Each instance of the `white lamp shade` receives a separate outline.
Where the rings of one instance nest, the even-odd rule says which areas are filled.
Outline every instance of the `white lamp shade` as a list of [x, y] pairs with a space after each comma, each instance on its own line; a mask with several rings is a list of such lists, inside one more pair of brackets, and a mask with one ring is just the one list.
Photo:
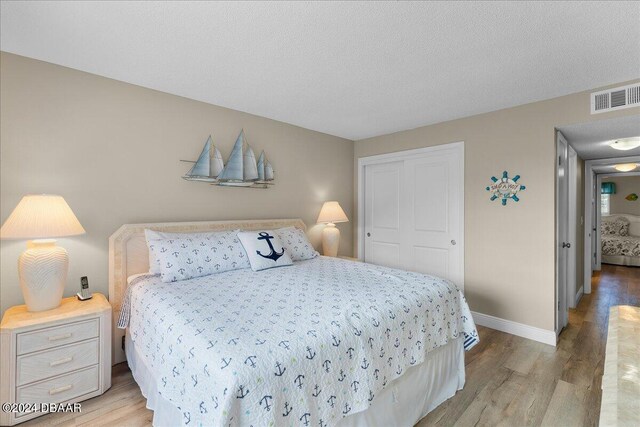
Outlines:
[[337, 201], [329, 201], [324, 203], [316, 223], [330, 223], [347, 222], [349, 221], [345, 213]]
[[84, 229], [62, 196], [42, 194], [38, 195], [25, 195], [0, 229], [0, 238], [5, 239], [41, 239], [85, 234]]

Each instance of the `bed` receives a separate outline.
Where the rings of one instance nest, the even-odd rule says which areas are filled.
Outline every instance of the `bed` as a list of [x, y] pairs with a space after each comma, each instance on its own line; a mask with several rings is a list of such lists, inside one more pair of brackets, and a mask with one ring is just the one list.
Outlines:
[[[625, 214], [615, 214], [613, 215], [603, 216], [602, 221], [601, 241], [602, 245], [602, 263], [628, 266], [636, 266], [640, 267], [640, 216]], [[628, 232], [622, 235], [618, 232], [617, 227], [611, 226], [618, 221], [628, 224]]]
[[[133, 374], [154, 413], [154, 425], [345, 425], [412, 425], [464, 386], [464, 351], [479, 342], [477, 333], [463, 294], [450, 282], [435, 277], [335, 258], [320, 257], [256, 273], [247, 268], [167, 284], [148, 272], [148, 261], [143, 232], [145, 228], [166, 231], [243, 230], [267, 230], [290, 225], [305, 230], [302, 220], [277, 220], [124, 225], [110, 238], [110, 296], [120, 327], [126, 327], [125, 355]], [[123, 360], [124, 356], [119, 350], [122, 329], [114, 329], [114, 361]]]

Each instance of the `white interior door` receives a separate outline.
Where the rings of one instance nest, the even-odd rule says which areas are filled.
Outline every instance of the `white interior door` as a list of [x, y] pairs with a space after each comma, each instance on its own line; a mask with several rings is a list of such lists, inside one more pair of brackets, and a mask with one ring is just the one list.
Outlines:
[[422, 150], [415, 150], [394, 154], [390, 159], [378, 158], [364, 166], [364, 228], [364, 260], [367, 262], [431, 274], [451, 280], [460, 287], [464, 286], [464, 241], [463, 231], [464, 153], [462, 143]]
[[598, 245], [599, 241], [598, 236], [599, 236], [598, 219], [601, 207], [600, 202], [601, 193], [596, 174], [592, 172], [592, 177], [593, 187], [591, 193], [592, 206], [591, 209], [592, 212], [591, 217], [591, 234], [590, 232], [591, 240], [591, 264], [592, 270], [588, 276], [590, 282], [593, 271], [601, 270], [598, 261]]
[[557, 257], [556, 298], [557, 302], [556, 323], [556, 334], [559, 334], [562, 329], [566, 326], [568, 320], [567, 305], [567, 293], [568, 271], [570, 267], [568, 264], [569, 255], [568, 250], [571, 246], [569, 239], [569, 200], [568, 187], [569, 183], [568, 176], [568, 144], [560, 132], [558, 132], [557, 140], [557, 144], [556, 207], [556, 251]]
[[407, 216], [406, 239], [408, 250], [405, 267], [410, 270], [430, 274], [449, 279], [456, 283], [462, 283], [462, 256], [459, 243], [461, 234], [460, 225], [462, 220], [459, 193], [463, 183], [463, 175], [459, 169], [457, 152], [445, 151], [433, 155], [405, 160], [407, 198], [406, 202]]
[[405, 197], [404, 186], [404, 164], [400, 161], [366, 166], [365, 171], [365, 230], [366, 234], [365, 245], [365, 262], [399, 268], [403, 266], [401, 262], [404, 230], [402, 227], [404, 222], [402, 216], [406, 213], [401, 205]]
[[601, 201], [602, 195], [601, 189], [602, 183], [602, 175], [596, 173], [595, 180], [596, 184], [595, 189], [595, 210], [594, 214], [595, 222], [593, 233], [595, 243], [593, 247], [595, 254], [595, 262], [594, 271], [601, 271], [602, 265], [602, 256], [601, 245], [602, 243], [600, 229], [601, 231], [602, 211]]
[[578, 209], [577, 184], [577, 179], [578, 159], [576, 151], [569, 145], [567, 146], [568, 152], [567, 171], [568, 205], [567, 242], [571, 243], [568, 249], [567, 260], [567, 307], [570, 308], [575, 308], [577, 299], [577, 292], [579, 287], [577, 283], [577, 242], [578, 222], [577, 215]]

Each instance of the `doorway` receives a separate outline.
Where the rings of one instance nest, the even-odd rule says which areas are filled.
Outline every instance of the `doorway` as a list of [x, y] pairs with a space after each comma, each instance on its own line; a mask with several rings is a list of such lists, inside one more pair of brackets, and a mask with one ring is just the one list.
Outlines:
[[557, 336], [568, 323], [568, 308], [575, 306], [576, 282], [576, 210], [577, 154], [560, 131], [557, 131], [556, 146], [557, 150], [556, 177], [556, 298], [557, 304], [556, 309], [555, 326]]
[[[589, 160], [585, 162], [585, 199], [591, 202], [585, 208], [585, 222], [592, 225], [585, 232], [585, 248], [584, 252], [585, 268], [584, 293], [591, 293], [591, 278], [594, 272], [600, 271], [602, 266], [602, 236], [600, 231], [602, 222], [602, 187], [603, 177], [608, 177], [607, 180], [613, 180], [617, 177], [623, 177], [638, 176], [639, 172], [636, 171], [621, 173], [614, 169], [615, 164], [633, 163], [640, 164], [640, 155], [632, 156]], [[614, 210], [611, 214], [623, 214], [628, 212]]]
[[464, 284], [464, 144], [459, 142], [444, 145], [361, 158], [358, 163], [359, 184], [358, 191], [358, 251], [359, 257], [367, 262], [435, 275], [451, 280], [463, 290]]

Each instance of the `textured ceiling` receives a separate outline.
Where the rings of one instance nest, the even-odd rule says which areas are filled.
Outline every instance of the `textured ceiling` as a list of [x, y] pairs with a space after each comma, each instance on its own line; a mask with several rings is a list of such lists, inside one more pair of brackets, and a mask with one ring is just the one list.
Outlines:
[[618, 139], [640, 136], [640, 115], [634, 115], [617, 118], [564, 126], [558, 128], [576, 151], [580, 157], [586, 160], [634, 156], [640, 155], [640, 147], [629, 150], [617, 150], [610, 147], [608, 142]]
[[260, 3], [248, 2], [1, 2], [0, 49], [177, 95], [259, 115], [350, 139], [360, 139], [559, 96], [640, 77], [640, 2], [295, 2]]

